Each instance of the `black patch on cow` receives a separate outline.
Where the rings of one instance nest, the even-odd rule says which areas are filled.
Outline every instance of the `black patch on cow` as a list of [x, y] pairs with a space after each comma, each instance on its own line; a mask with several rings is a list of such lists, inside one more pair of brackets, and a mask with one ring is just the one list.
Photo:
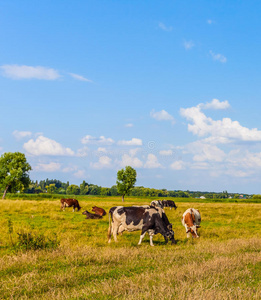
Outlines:
[[130, 225], [132, 222], [135, 226], [139, 224], [141, 220], [145, 221], [146, 217], [148, 217], [148, 213], [149, 212], [145, 213], [145, 208], [139, 207], [123, 207], [118, 210], [119, 215], [120, 214], [126, 213], [126, 224], [129, 225]]

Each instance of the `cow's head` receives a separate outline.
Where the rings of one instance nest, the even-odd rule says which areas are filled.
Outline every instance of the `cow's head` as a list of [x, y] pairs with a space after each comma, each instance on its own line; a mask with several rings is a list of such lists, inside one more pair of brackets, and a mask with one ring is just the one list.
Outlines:
[[191, 233], [192, 235], [192, 237], [197, 238], [199, 238], [197, 231], [198, 230], [196, 229], [201, 227], [198, 225], [194, 225], [190, 227], [189, 227], [186, 233]]
[[166, 231], [164, 235], [163, 233], [164, 238], [166, 243], [168, 243], [168, 239], [169, 240], [173, 243], [171, 244], [175, 244], [176, 242], [174, 238], [174, 231], [172, 229], [172, 224], [168, 224], [167, 226], [167, 230]]

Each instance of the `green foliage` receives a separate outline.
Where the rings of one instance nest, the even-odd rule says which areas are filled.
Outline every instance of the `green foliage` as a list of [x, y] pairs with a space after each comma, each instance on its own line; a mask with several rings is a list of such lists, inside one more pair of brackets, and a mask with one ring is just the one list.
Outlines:
[[125, 169], [126, 170], [122, 169], [117, 172], [117, 180], [116, 182], [118, 191], [122, 196], [122, 201], [124, 201], [124, 196], [129, 193], [132, 188], [133, 188], [136, 181], [136, 170], [134, 169], [130, 166], [126, 166]]
[[77, 185], [71, 184], [73, 185], [69, 185], [66, 191], [67, 194], [72, 195], [79, 195], [80, 193], [80, 189]]
[[6, 152], [1, 156], [0, 161], [0, 189], [4, 190], [3, 198], [5, 198], [7, 191], [14, 192], [20, 191], [21, 192], [29, 186], [30, 182], [29, 174], [28, 173], [31, 169], [30, 163], [29, 165], [24, 154], [19, 152], [12, 153], [10, 152]]
[[53, 194], [57, 192], [57, 188], [56, 188], [55, 184], [51, 184], [47, 186], [46, 185], [47, 193], [52, 194]]
[[80, 183], [80, 194], [83, 195], [87, 195], [89, 190], [88, 183], [87, 184], [84, 180], [81, 185]]
[[45, 237], [43, 233], [22, 232], [21, 233], [17, 233], [18, 235], [18, 241], [14, 246], [16, 250], [33, 250], [54, 249], [58, 247], [60, 245], [60, 241], [58, 239], [56, 234], [54, 232], [54, 236], [53, 238]]

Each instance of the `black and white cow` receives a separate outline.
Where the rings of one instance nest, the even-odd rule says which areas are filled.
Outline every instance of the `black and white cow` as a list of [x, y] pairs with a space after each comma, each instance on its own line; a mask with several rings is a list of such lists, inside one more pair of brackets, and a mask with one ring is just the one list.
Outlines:
[[150, 245], [153, 246], [153, 235], [158, 233], [162, 234], [167, 244], [169, 238], [171, 240], [173, 245], [175, 243], [174, 234], [172, 229], [172, 225], [169, 221], [163, 209], [159, 208], [151, 207], [148, 208], [144, 207], [129, 207], [118, 206], [112, 207], [109, 211], [109, 218], [108, 241], [110, 244], [111, 240], [111, 236], [112, 234], [116, 243], [117, 241], [117, 234], [121, 233], [126, 230], [130, 232], [134, 231], [141, 230], [140, 239], [138, 245], [140, 245], [147, 231], [150, 238]]
[[163, 206], [166, 207], [170, 207], [171, 210], [173, 207], [176, 211], [177, 207], [174, 201], [170, 200], [162, 200]]
[[163, 209], [164, 207], [163, 201], [161, 200], [153, 200], [150, 204], [150, 206], [157, 207], [159, 207]]
[[163, 209], [165, 207], [170, 207], [170, 209], [172, 208], [177, 209], [177, 206], [176, 206], [174, 201], [170, 200], [153, 200], [150, 204], [150, 205], [155, 207], [159, 207]]

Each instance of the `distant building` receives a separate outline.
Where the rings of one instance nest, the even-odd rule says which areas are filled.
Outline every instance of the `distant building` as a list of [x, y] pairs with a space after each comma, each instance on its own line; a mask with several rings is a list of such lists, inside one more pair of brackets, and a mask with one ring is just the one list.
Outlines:
[[200, 199], [206, 199], [206, 197], [204, 196], [200, 196]]

